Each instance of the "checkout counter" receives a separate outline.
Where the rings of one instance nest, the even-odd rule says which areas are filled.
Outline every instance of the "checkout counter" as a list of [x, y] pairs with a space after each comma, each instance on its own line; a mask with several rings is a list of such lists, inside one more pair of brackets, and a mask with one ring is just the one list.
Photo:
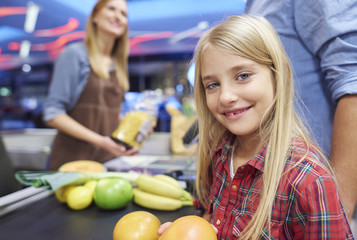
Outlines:
[[[78, 211], [73, 211], [56, 199], [52, 191], [40, 188], [28, 187], [0, 198], [0, 239], [53, 239], [77, 240], [82, 239], [90, 240], [107, 239], [112, 239], [112, 235], [115, 225], [120, 218], [129, 212], [142, 210], [150, 212], [157, 216], [162, 223], [174, 220], [182, 216], [195, 214], [193, 207], [184, 207], [175, 211], [159, 211], [147, 209], [139, 206], [132, 202], [125, 208], [118, 210], [104, 211], [92, 204], [89, 208]], [[105, 164], [108, 170], [121, 171], [131, 170], [155, 174], [171, 172], [185, 185], [189, 187], [194, 180], [196, 159], [192, 156], [173, 156], [170, 151], [170, 133], [153, 133], [147, 141], [145, 141], [139, 155], [131, 157], [121, 157], [112, 160]], [[43, 170], [47, 160], [48, 148], [55, 133], [51, 130], [45, 130], [36, 135], [34, 131], [29, 130], [27, 133], [15, 133], [3, 134], [4, 142], [8, 147], [10, 156], [14, 159], [14, 166], [17, 170], [29, 167], [33, 170]], [[21, 149], [16, 139], [21, 136], [18, 134], [22, 134], [21, 138], [27, 145]], [[37, 141], [31, 141], [30, 138], [38, 138]], [[40, 156], [35, 165], [36, 155]], [[30, 144], [38, 144], [31, 149]]]
[[118, 210], [105, 211], [98, 208], [93, 204], [88, 208], [83, 210], [77, 211], [70, 210], [67, 206], [58, 202], [53, 194], [40, 199], [0, 217], [0, 239], [18, 240], [23, 239], [50, 240], [108, 240], [113, 239], [113, 231], [116, 223], [121, 217], [130, 212], [143, 210], [150, 212], [157, 216], [162, 223], [169, 221], [173, 221], [182, 216], [194, 214], [193, 207], [184, 207], [175, 211], [156, 211], [143, 208], [132, 202], [125, 208]]

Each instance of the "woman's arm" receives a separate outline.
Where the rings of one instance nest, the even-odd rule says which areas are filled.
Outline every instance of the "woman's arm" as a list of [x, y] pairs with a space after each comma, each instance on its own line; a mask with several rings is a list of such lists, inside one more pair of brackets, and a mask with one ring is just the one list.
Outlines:
[[45, 123], [50, 126], [59, 130], [75, 138], [88, 142], [92, 144], [100, 147], [106, 150], [116, 156], [128, 155], [132, 155], [136, 153], [137, 149], [133, 148], [128, 150], [122, 145], [116, 143], [108, 136], [103, 136], [89, 129], [82, 125], [66, 114], [61, 114], [50, 120]]

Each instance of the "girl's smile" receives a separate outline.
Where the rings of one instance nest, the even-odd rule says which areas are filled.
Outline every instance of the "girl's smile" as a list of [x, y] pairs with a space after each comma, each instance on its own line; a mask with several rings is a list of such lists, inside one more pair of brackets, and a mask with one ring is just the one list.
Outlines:
[[223, 113], [226, 117], [227, 118], [231, 120], [234, 120], [239, 118], [243, 116], [252, 106], [248, 106], [250, 107], [239, 108], [225, 111]]

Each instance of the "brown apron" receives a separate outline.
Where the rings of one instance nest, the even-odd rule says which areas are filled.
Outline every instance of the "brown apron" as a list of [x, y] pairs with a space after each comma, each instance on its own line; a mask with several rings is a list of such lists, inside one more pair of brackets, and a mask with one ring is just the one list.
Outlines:
[[[124, 100], [124, 94], [116, 79], [115, 72], [111, 72], [109, 81], [101, 80], [92, 70], [89, 75], [88, 80], [80, 97], [77, 103], [68, 115], [86, 127], [104, 136], [110, 136], [113, 131], [117, 128], [119, 121], [119, 117], [121, 105]], [[93, 160], [103, 162], [114, 158], [115, 156], [103, 149], [89, 143], [70, 136], [62, 132], [58, 132], [52, 146], [49, 164], [49, 170], [56, 170], [65, 162], [76, 160]]]

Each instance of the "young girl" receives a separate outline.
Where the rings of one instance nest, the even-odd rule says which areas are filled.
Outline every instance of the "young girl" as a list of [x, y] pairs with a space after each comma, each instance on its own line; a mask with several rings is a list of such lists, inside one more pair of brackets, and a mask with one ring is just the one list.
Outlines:
[[[231, 17], [226, 21], [208, 31], [199, 41], [195, 54], [195, 63], [196, 69], [194, 90], [199, 122], [199, 156], [197, 176], [197, 193], [205, 211], [205, 216], [218, 231], [218, 239], [353, 239], [352, 234], [341, 203], [333, 174], [323, 154], [310, 138], [304, 126], [297, 116], [294, 109], [292, 71], [287, 57], [277, 35], [271, 25], [263, 18], [243, 15]], [[167, 225], [159, 230], [161, 234]]]

